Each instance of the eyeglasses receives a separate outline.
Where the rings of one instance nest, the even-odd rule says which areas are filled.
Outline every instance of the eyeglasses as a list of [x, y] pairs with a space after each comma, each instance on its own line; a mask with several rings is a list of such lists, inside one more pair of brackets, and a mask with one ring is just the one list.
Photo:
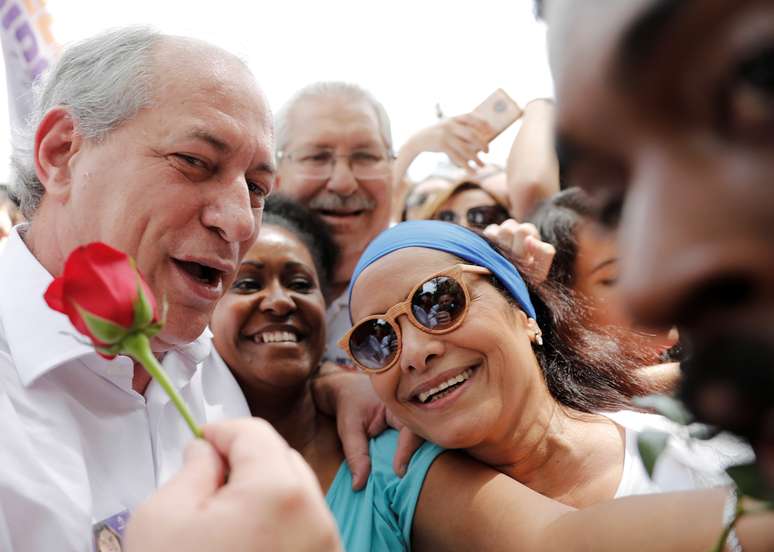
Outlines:
[[[491, 224], [501, 224], [510, 217], [509, 213], [503, 206], [495, 204], [495, 205], [476, 206], [469, 209], [466, 213], [466, 218], [467, 224], [471, 227], [479, 229], [484, 229]], [[435, 219], [456, 224], [460, 224], [456, 212], [449, 210], [443, 210], [435, 214]]]
[[280, 155], [280, 158], [286, 159], [297, 165], [300, 176], [311, 179], [328, 180], [333, 174], [337, 159], [344, 159], [355, 179], [365, 180], [391, 177], [392, 169], [390, 162], [394, 156], [379, 150], [359, 150], [346, 155], [336, 155], [331, 149], [304, 149]]
[[491, 274], [489, 269], [475, 265], [457, 264], [450, 268], [432, 275], [413, 288], [406, 300], [391, 307], [385, 314], [368, 316], [357, 323], [339, 340], [339, 345], [352, 359], [360, 370], [371, 373], [377, 373], [385, 371], [392, 367], [400, 357], [402, 349], [402, 338], [397, 318], [405, 314], [410, 322], [419, 329], [430, 334], [445, 334], [457, 329], [462, 323], [469, 309], [470, 301], [470, 294], [462, 278], [462, 273]]

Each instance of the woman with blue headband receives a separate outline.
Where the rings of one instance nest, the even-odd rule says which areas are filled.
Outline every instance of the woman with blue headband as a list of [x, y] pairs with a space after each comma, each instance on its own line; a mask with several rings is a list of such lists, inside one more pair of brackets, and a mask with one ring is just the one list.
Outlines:
[[[453, 550], [512, 550], [516, 542], [522, 550], [585, 550], [584, 539], [593, 539], [597, 550], [620, 550], [620, 532], [610, 521], [639, 520], [651, 503], [636, 503], [620, 506], [602, 505], [591, 511], [578, 512], [540, 495], [504, 475], [464, 455], [426, 442], [411, 461], [405, 477], [398, 477], [391, 468], [398, 434], [391, 430], [371, 440], [372, 472], [363, 491], [352, 491], [352, 480], [332, 421], [316, 411], [309, 384], [321, 357], [325, 331], [322, 289], [334, 257], [315, 221], [300, 205], [274, 197], [266, 205], [265, 231], [247, 254], [232, 288], [216, 309], [211, 323], [216, 350], [242, 386], [252, 414], [267, 419], [310, 464], [338, 524], [345, 549], [350, 551]], [[455, 288], [442, 283], [435, 289], [426, 288], [425, 311], [411, 311], [423, 324], [440, 329], [448, 327], [458, 300]], [[388, 327], [381, 327], [368, 336], [373, 363], [387, 357], [395, 343]], [[684, 522], [700, 521], [699, 513], [719, 513], [724, 497], [722, 493], [703, 496], [697, 511], [692, 510]], [[653, 522], [670, 524], [662, 550], [669, 550], [684, 527], [661, 508]], [[646, 541], [653, 529], [638, 521], [629, 549], [659, 550]], [[680, 542], [708, 546], [712, 536], [694, 529]], [[672, 506], [693, 504], [694, 497], [678, 496]], [[511, 519], [508, 523], [499, 523], [505, 511]], [[288, 504], [287, 515], [293, 515], [293, 504]], [[719, 514], [711, 526], [719, 529]]]
[[340, 343], [358, 367], [370, 375], [374, 389], [389, 409], [417, 434], [446, 448], [465, 449], [472, 456], [549, 497], [578, 508], [626, 495], [715, 486], [729, 483], [722, 470], [730, 461], [744, 459], [747, 450], [725, 440], [687, 450], [674, 438], [652, 481], [640, 460], [635, 438], [640, 430], [655, 429], [674, 433], [680, 430], [659, 416], [624, 410], [632, 397], [645, 389], [635, 374], [604, 340], [583, 339], [583, 347], [556, 339], [551, 329], [562, 312], [549, 311], [540, 297], [532, 297], [518, 270], [483, 238], [461, 227], [434, 221], [402, 223], [383, 233], [369, 246], [355, 269], [349, 294], [353, 327]]

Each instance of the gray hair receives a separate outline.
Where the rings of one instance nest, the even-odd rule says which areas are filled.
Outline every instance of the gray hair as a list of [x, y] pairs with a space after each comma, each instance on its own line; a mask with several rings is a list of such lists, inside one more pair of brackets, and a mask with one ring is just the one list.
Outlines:
[[323, 81], [310, 84], [297, 91], [282, 107], [275, 116], [275, 139], [277, 155], [280, 156], [290, 141], [289, 119], [292, 112], [299, 104], [306, 100], [322, 98], [345, 98], [354, 102], [363, 101], [372, 107], [378, 119], [381, 138], [390, 155], [393, 155], [393, 146], [390, 121], [386, 111], [382, 104], [369, 92], [356, 84], [336, 81]]
[[109, 31], [74, 45], [66, 50], [44, 80], [35, 85], [32, 111], [24, 128], [15, 130], [12, 159], [14, 194], [25, 217], [32, 218], [46, 190], [35, 173], [34, 144], [36, 129], [49, 109], [58, 106], [65, 106], [69, 108], [77, 132], [84, 138], [98, 141], [152, 102], [153, 94], [153, 60], [154, 48], [164, 36], [146, 27], [130, 27]]

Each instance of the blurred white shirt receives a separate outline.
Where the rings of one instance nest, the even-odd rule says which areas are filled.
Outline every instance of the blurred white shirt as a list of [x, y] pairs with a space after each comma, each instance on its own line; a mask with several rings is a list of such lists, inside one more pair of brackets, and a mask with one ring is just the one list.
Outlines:
[[[133, 362], [126, 356], [107, 361], [74, 337], [77, 333], [65, 315], [49, 309], [42, 296], [53, 278], [28, 250], [17, 230], [13, 230], [0, 259], [0, 467], [0, 544], [17, 551], [92, 551], [92, 526], [121, 512], [130, 512], [181, 467], [183, 447], [193, 438], [190, 430], [158, 384], [152, 380], [144, 396], [132, 390]], [[213, 361], [211, 336], [207, 330], [195, 342], [167, 353], [162, 364], [199, 423], [250, 415], [244, 396], [224, 363]]]
[[326, 343], [326, 349], [323, 356], [323, 361], [329, 361], [344, 365], [352, 365], [351, 361], [345, 351], [338, 346], [338, 342], [341, 338], [352, 326], [349, 315], [349, 306], [348, 302], [349, 298], [347, 289], [329, 305], [326, 311], [326, 326], [327, 330]]
[[[660, 415], [623, 410], [618, 412], [602, 414], [624, 428], [626, 440], [623, 475], [614, 497], [700, 489], [731, 485], [732, 481], [724, 470], [730, 466], [752, 462], [755, 456], [750, 446], [730, 434], [722, 433], [712, 439], [704, 441], [690, 438], [687, 427], [681, 426]], [[652, 476], [647, 473], [638, 446], [638, 436], [645, 431], [657, 431], [669, 436], [667, 446], [657, 460]]]

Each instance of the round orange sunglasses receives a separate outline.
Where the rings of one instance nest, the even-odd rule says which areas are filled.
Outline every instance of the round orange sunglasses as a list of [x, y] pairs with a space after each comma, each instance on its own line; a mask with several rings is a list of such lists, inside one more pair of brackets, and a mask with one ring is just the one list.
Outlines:
[[465, 272], [482, 275], [491, 274], [489, 269], [475, 265], [457, 264], [449, 268], [431, 275], [413, 288], [405, 300], [391, 307], [386, 313], [368, 316], [359, 321], [339, 340], [338, 344], [350, 357], [358, 368], [369, 373], [379, 373], [390, 369], [400, 357], [402, 350], [402, 339], [397, 317], [405, 315], [415, 327], [429, 334], [445, 334], [457, 329], [464, 320], [470, 306], [470, 294], [462, 276]]

